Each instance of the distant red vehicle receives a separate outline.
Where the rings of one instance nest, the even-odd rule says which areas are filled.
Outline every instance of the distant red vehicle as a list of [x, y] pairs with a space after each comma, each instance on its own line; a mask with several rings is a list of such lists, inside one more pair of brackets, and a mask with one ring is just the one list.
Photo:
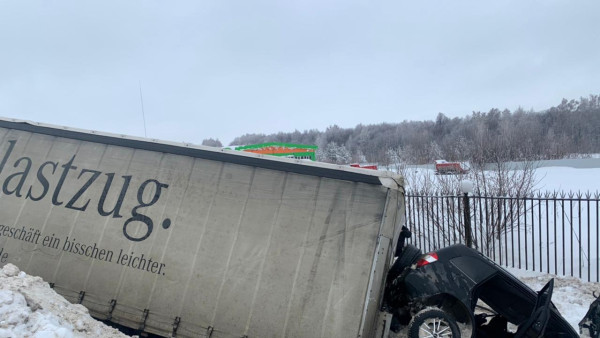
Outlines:
[[435, 166], [436, 174], [464, 174], [468, 172], [468, 169], [464, 168], [461, 164], [460, 162], [450, 162], [443, 160], [436, 160], [435, 162]]
[[363, 165], [356, 163], [352, 164], [350, 164], [351, 167], [367, 169], [378, 170], [378, 169], [377, 165], [367, 164]]

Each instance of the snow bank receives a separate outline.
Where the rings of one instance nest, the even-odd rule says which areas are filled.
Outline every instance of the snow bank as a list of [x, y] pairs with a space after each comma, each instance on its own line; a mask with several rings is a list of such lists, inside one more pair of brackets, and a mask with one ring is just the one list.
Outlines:
[[0, 271], [0, 338], [19, 337], [52, 338], [99, 337], [128, 337], [117, 330], [109, 327], [91, 317], [84, 306], [70, 303], [50, 288], [48, 284], [39, 277], [30, 276], [18, 269], [15, 265], [7, 264]]

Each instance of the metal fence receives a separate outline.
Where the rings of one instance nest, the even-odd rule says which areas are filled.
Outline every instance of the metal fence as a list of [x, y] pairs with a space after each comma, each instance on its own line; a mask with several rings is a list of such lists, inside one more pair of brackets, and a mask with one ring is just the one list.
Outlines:
[[566, 276], [573, 276], [589, 281], [600, 282], [600, 271], [599, 264], [600, 250], [599, 211], [600, 197], [598, 193], [550, 193], [521, 197], [504, 197], [410, 193], [406, 194], [406, 212], [407, 224], [413, 233], [412, 242], [426, 252], [452, 244], [471, 242], [474, 248], [485, 254], [499, 264], [505, 266]]

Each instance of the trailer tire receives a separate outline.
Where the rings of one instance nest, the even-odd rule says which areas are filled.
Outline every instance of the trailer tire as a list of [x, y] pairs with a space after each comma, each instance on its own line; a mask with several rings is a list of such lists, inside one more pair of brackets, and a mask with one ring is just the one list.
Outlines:
[[428, 308], [416, 314], [408, 325], [408, 338], [429, 337], [437, 337], [460, 338], [461, 334], [456, 320], [443, 310], [436, 308]]
[[388, 273], [387, 280], [389, 284], [396, 279], [402, 272], [405, 268], [413, 264], [422, 254], [421, 250], [413, 245], [409, 244], [404, 247], [400, 256], [396, 260], [390, 269]]
[[404, 267], [407, 267], [411, 265], [422, 255], [422, 251], [414, 245], [410, 244], [406, 245], [397, 261], [400, 261], [400, 265]]

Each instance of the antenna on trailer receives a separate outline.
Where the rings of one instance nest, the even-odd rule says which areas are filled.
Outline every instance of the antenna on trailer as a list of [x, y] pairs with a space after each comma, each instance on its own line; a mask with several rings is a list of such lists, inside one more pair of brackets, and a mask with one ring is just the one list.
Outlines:
[[144, 109], [143, 98], [142, 94], [141, 81], [139, 81], [139, 86], [141, 105], [142, 112], [144, 131], [144, 136], [147, 137], [146, 125]]

